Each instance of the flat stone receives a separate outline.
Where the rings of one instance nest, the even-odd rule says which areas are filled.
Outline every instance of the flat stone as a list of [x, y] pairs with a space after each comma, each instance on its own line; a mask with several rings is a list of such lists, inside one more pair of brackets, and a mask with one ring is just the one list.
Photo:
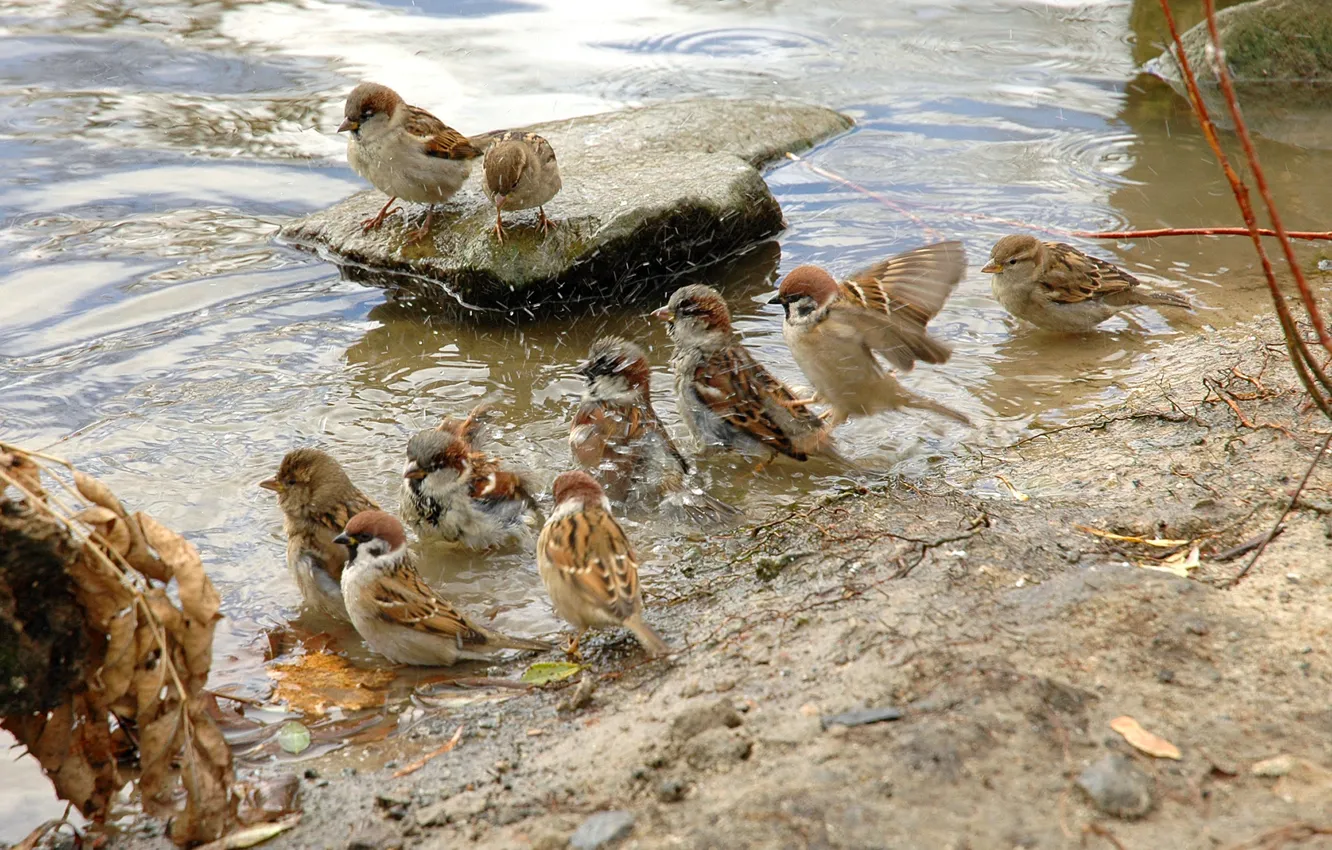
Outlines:
[[1131, 760], [1121, 755], [1108, 755], [1084, 769], [1077, 779], [1077, 784], [1099, 810], [1112, 816], [1128, 819], [1140, 818], [1150, 812], [1154, 804], [1153, 779], [1135, 766]]
[[575, 850], [597, 850], [614, 846], [618, 842], [628, 836], [633, 830], [636, 818], [633, 813], [623, 810], [617, 810], [597, 813], [587, 818], [577, 829], [569, 839], [569, 846]]
[[361, 221], [374, 215], [387, 198], [373, 189], [284, 226], [280, 236], [291, 244], [320, 252], [342, 265], [345, 276], [448, 304], [497, 309], [549, 305], [587, 298], [618, 302], [659, 294], [683, 273], [725, 259], [778, 232], [784, 224], [781, 211], [757, 168], [850, 128], [852, 120], [830, 109], [797, 103], [724, 99], [692, 99], [529, 126], [551, 142], [560, 166], [564, 188], [545, 209], [557, 227], [545, 237], [536, 226], [536, 211], [505, 214], [506, 236], [501, 245], [492, 232], [495, 215], [482, 190], [479, 163], [461, 192], [437, 208], [431, 234], [410, 244], [405, 232], [420, 225], [425, 213], [423, 206], [406, 205], [407, 217], [395, 212], [375, 231], [362, 234]]
[[488, 803], [486, 796], [481, 791], [467, 791], [455, 795], [449, 798], [420, 808], [415, 815], [417, 824], [421, 826], [442, 826], [448, 823], [464, 822], [486, 810]]

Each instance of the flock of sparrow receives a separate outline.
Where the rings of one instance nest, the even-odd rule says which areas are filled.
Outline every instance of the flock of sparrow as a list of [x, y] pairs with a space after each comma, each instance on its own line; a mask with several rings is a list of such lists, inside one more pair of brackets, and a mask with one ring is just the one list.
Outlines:
[[[650, 366], [640, 346], [611, 335], [596, 340], [580, 370], [586, 385], [568, 435], [574, 469], [553, 481], [553, 510], [546, 520], [526, 479], [477, 447], [485, 409], [418, 433], [408, 441], [400, 496], [402, 517], [422, 536], [477, 550], [535, 546], [538, 569], [556, 612], [576, 629], [570, 653], [587, 629], [626, 627], [653, 656], [668, 652], [667, 643], [644, 621], [636, 555], [612, 509], [664, 510], [697, 524], [724, 520], [739, 512], [692, 486], [692, 468], [654, 411], [650, 396]], [[905, 389], [883, 362], [901, 371], [947, 361], [952, 349], [927, 331], [966, 271], [961, 242], [940, 242], [890, 257], [839, 282], [823, 269], [807, 264], [788, 273], [772, 301], [784, 308], [783, 337], [814, 392], [796, 394], [755, 360], [733, 331], [727, 304], [717, 291], [700, 283], [679, 288], [654, 316], [665, 321], [675, 349], [671, 362], [680, 417], [704, 452], [731, 451], [767, 464], [782, 455], [799, 462], [818, 455], [854, 468], [834, 447], [831, 430], [848, 419], [904, 408], [924, 409], [968, 425], [966, 415]], [[260, 485], [277, 492], [288, 540], [287, 561], [307, 605], [354, 626], [370, 648], [398, 664], [447, 665], [509, 649], [546, 651], [551, 644], [501, 635], [467, 617], [420, 578], [403, 524], [358, 490], [335, 459], [316, 448], [288, 452], [275, 476]], [[514, 131], [467, 138], [380, 84], [362, 83], [351, 92], [339, 132], [347, 131], [349, 163], [391, 199], [364, 227], [378, 228], [397, 198], [434, 205], [459, 191], [475, 159], [483, 158], [486, 194], [497, 210], [496, 236], [503, 240], [503, 211], [538, 208], [543, 231], [553, 226], [543, 210], [562, 185], [553, 149], [540, 135]], [[1120, 269], [1064, 244], [1013, 234], [998, 241], [983, 272], [993, 274], [993, 295], [1012, 315], [1048, 330], [1085, 333], [1123, 309], [1141, 305], [1190, 308], [1186, 298], [1150, 289]], [[429, 214], [417, 236], [429, 233]]]

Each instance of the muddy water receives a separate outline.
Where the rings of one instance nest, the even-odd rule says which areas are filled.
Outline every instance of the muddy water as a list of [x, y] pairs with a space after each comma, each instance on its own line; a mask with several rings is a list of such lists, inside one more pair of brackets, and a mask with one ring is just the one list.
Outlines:
[[[765, 304], [775, 275], [808, 261], [845, 273], [932, 237], [965, 239], [973, 267], [934, 327], [957, 347], [951, 364], [913, 374], [913, 386], [969, 413], [980, 424], [971, 432], [913, 416], [891, 416], [844, 426], [846, 450], [865, 466], [915, 475], [940, 474], [947, 458], [1009, 441], [1029, 427], [1115, 404], [1161, 365], [1154, 354], [1174, 337], [1225, 328], [1266, 307], [1243, 240], [1178, 239], [1094, 245], [1144, 278], [1190, 295], [1203, 306], [1192, 318], [1140, 312], [1137, 325], [1117, 320], [1092, 339], [1063, 340], [1016, 326], [993, 302], [979, 268], [995, 238], [1024, 226], [1062, 230], [1236, 222], [1232, 203], [1182, 100], [1134, 69], [1164, 37], [1147, 3], [1045, 3], [996, 0], [826, 0], [822, 2], [467, 0], [135, 2], [0, 0], [0, 246], [0, 435], [68, 456], [198, 544], [226, 601], [218, 644], [218, 684], [258, 689], [264, 630], [299, 614], [272, 496], [256, 487], [293, 445], [316, 444], [334, 453], [369, 494], [393, 506], [405, 437], [490, 395], [504, 410], [491, 447], [546, 482], [567, 465], [566, 420], [579, 388], [576, 361], [601, 331], [632, 335], [651, 347], [664, 397], [669, 345], [642, 305], [567, 322], [474, 330], [386, 303], [385, 293], [342, 280], [333, 266], [273, 243], [278, 224], [361, 189], [334, 134], [345, 92], [361, 78], [384, 82], [468, 132], [694, 94], [806, 98], [853, 114], [857, 129], [807, 156], [867, 192], [790, 163], [767, 175], [791, 225], [776, 241], [702, 277], [727, 292], [747, 343], [783, 378], [799, 380], [780, 338], [780, 311]], [[461, 560], [430, 552], [430, 578], [474, 610], [498, 606], [497, 626], [532, 635], [557, 628], [530, 563], [519, 557]], [[1259, 144], [1292, 228], [1324, 227], [1332, 210], [1332, 153]], [[704, 465], [720, 495], [751, 510], [832, 486], [834, 471], [790, 465], [750, 480], [722, 461]], [[26, 761], [0, 766], [0, 839], [13, 839], [58, 809]], [[645, 550], [682, 531], [649, 523], [633, 530]], [[658, 407], [678, 427], [671, 403]]]

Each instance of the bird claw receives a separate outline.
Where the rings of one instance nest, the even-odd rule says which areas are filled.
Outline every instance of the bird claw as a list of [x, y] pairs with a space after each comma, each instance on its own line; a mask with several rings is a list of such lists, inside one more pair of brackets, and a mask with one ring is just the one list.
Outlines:
[[381, 226], [386, 217], [393, 211], [392, 207], [397, 199], [391, 197], [378, 214], [362, 221], [361, 224], [363, 233], [367, 233]]
[[548, 236], [551, 231], [556, 227], [555, 223], [545, 215], [543, 207], [539, 207], [539, 226], [542, 232], [543, 236]]
[[581, 633], [572, 636], [566, 645], [565, 650], [566, 656], [572, 661], [578, 663], [582, 663], [583, 657], [579, 649]]

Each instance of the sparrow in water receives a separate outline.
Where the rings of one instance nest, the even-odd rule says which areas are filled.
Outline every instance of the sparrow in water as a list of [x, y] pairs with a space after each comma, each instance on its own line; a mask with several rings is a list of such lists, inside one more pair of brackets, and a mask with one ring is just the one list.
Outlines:
[[829, 403], [828, 427], [833, 428], [853, 416], [867, 416], [904, 407], [926, 409], [969, 425], [966, 415], [910, 391], [879, 363], [876, 351], [901, 371], [910, 371], [917, 360], [938, 365], [947, 361], [952, 349], [928, 334], [927, 324], [938, 313], [966, 270], [965, 254], [960, 242], [943, 242], [899, 254], [859, 272], [839, 285], [827, 271], [812, 265], [799, 266], [786, 276], [771, 303], [780, 303], [784, 308], [783, 336], [795, 360], [816, 391], [816, 399]]
[[498, 547], [514, 542], [528, 547], [541, 523], [540, 511], [524, 479], [519, 474], [500, 468], [498, 460], [474, 448], [484, 411], [479, 407], [462, 420], [446, 418], [437, 428], [419, 432], [409, 440], [401, 494], [402, 516], [424, 537], [433, 537], [474, 549]]
[[340, 580], [349, 555], [347, 548], [335, 542], [335, 538], [353, 515], [368, 510], [377, 510], [378, 506], [354, 486], [338, 462], [325, 452], [311, 448], [300, 448], [290, 452], [283, 458], [276, 476], [261, 482], [259, 486], [277, 493], [279, 505], [284, 515], [284, 530], [288, 539], [287, 562], [306, 604], [324, 615], [346, 622], [350, 619], [341, 591]]
[[376, 510], [361, 512], [351, 519], [335, 541], [349, 548], [352, 557], [342, 575], [341, 584], [351, 622], [369, 647], [395, 663], [426, 666], [448, 666], [460, 660], [485, 660], [501, 649], [544, 651], [553, 648], [546, 642], [508, 637], [472, 622], [422, 580], [408, 547], [402, 524], [390, 514]]
[[486, 152], [483, 163], [485, 193], [496, 209], [495, 235], [503, 243], [503, 212], [539, 208], [539, 224], [544, 234], [555, 226], [545, 215], [543, 206], [561, 190], [562, 182], [554, 151], [546, 139], [534, 133], [508, 130], [496, 137], [493, 144]]
[[1047, 330], [1072, 333], [1087, 332], [1120, 311], [1137, 306], [1147, 306], [1192, 309], [1190, 302], [1178, 294], [1148, 289], [1139, 280], [1107, 262], [1088, 255], [1067, 244], [1041, 241], [1029, 235], [1010, 235], [998, 241], [992, 250], [990, 261], [981, 271], [993, 275], [992, 290], [996, 299], [1012, 315]]
[[738, 514], [736, 509], [686, 485], [686, 477], [692, 471], [652, 407], [650, 391], [651, 369], [640, 346], [611, 335], [596, 340], [580, 370], [586, 385], [571, 426], [569, 444], [575, 461], [599, 479], [609, 498], [618, 503], [639, 502], [663, 506], [694, 522], [711, 522]]
[[761, 466], [781, 454], [803, 462], [816, 453], [850, 466], [836, 451], [823, 421], [808, 408], [808, 401], [800, 399], [756, 361], [733, 333], [726, 301], [713, 289], [699, 283], [676, 290], [666, 306], [652, 314], [668, 323], [668, 332], [676, 345], [672, 360], [679, 413], [693, 435], [705, 449], [722, 449], [765, 458]]
[[638, 560], [624, 533], [612, 515], [610, 505], [599, 484], [584, 471], [570, 471], [557, 476], [553, 486], [555, 508], [541, 532], [537, 547], [538, 569], [557, 613], [578, 630], [568, 651], [576, 656], [579, 639], [588, 628], [628, 628], [647, 652], [655, 656], [670, 652], [662, 638], [642, 619], [643, 608], [637, 573]]
[[337, 132], [348, 132], [347, 157], [352, 169], [390, 198], [377, 215], [362, 222], [364, 231], [380, 227], [396, 199], [430, 205], [423, 226], [407, 235], [413, 241], [429, 234], [435, 204], [448, 200], [460, 189], [470, 173], [472, 163], [482, 156], [488, 137], [467, 138], [423, 109], [406, 104], [396, 92], [385, 86], [368, 82], [355, 86], [345, 102], [344, 119]]

